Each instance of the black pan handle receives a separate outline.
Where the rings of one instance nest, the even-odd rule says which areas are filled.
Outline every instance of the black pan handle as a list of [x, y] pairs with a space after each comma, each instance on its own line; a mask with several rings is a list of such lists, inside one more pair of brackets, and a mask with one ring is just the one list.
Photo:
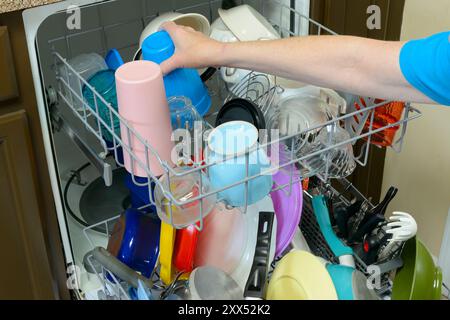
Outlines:
[[355, 233], [350, 237], [349, 241], [350, 243], [354, 243], [361, 242], [365, 235], [370, 233], [371, 232], [381, 223], [385, 221], [385, 219], [383, 215], [379, 214], [374, 214], [376, 215], [370, 215], [366, 222], [361, 224]]
[[257, 241], [254, 258], [250, 274], [246, 283], [244, 293], [244, 298], [250, 298], [263, 299], [265, 289], [267, 273], [270, 263], [270, 250], [274, 217], [275, 216], [273, 212], [260, 212], [259, 217]]
[[384, 198], [373, 210], [373, 214], [379, 214], [384, 215], [386, 211], [387, 207], [396, 195], [399, 189], [392, 186], [391, 186], [386, 194]]
[[216, 68], [212, 67], [208, 67], [201, 75], [200, 77], [202, 81], [202, 82], [206, 82], [208, 80], [214, 75], [217, 70]]

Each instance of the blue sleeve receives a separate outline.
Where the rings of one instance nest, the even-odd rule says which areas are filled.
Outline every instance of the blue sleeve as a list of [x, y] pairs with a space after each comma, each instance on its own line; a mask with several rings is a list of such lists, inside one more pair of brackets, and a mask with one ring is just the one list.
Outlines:
[[400, 57], [400, 67], [404, 76], [411, 85], [439, 104], [450, 106], [450, 31], [440, 33], [424, 39], [408, 41], [401, 50]]

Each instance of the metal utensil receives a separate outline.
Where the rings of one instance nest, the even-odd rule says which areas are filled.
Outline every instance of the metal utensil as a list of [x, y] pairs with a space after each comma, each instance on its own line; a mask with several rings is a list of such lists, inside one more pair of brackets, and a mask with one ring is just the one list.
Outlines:
[[228, 274], [217, 268], [209, 266], [204, 266], [194, 269], [189, 278], [189, 289], [192, 300], [243, 300], [243, 292], [239, 286]]
[[134, 288], [138, 288], [140, 279], [147, 287], [151, 288], [153, 284], [151, 280], [143, 276], [132, 269], [118, 259], [105, 249], [101, 247], [97, 247], [92, 250], [92, 254], [95, 260], [96, 260], [105, 268], [122, 280], [128, 283], [134, 287]]

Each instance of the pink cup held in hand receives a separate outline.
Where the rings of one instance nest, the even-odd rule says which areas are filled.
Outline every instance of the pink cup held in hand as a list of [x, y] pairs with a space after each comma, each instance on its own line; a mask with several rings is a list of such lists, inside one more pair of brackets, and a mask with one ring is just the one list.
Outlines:
[[[119, 114], [128, 122], [129, 126], [135, 130], [158, 154], [161, 159], [171, 163], [171, 152], [173, 148], [173, 143], [171, 139], [172, 130], [171, 125], [170, 113], [165, 93], [161, 69], [158, 64], [148, 61], [132, 61], [121, 66], [115, 73], [117, 97]], [[127, 145], [143, 164], [146, 165], [145, 145], [130, 131], [130, 141], [128, 141], [128, 129], [121, 123], [120, 127], [121, 131], [121, 137], [125, 145]], [[138, 161], [134, 160], [132, 169], [132, 160], [128, 152], [124, 148], [124, 163], [126, 170], [136, 176], [147, 177], [147, 174]], [[148, 157], [150, 170], [156, 177], [161, 175], [165, 172], [158, 160], [152, 151], [148, 148]]]

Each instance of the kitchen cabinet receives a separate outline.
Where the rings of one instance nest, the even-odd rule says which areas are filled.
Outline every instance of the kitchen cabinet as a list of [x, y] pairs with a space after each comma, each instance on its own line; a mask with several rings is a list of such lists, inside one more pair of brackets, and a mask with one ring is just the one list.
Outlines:
[[11, 98], [17, 97], [17, 83], [14, 68], [12, 64], [12, 56], [9, 39], [8, 30], [6, 26], [0, 26], [0, 70], [3, 70], [0, 74], [0, 101], [7, 100]]
[[0, 266], [0, 299], [49, 299], [53, 297], [52, 286], [52, 279], [39, 213], [39, 206], [37, 196], [36, 174], [34, 167], [34, 160], [32, 154], [30, 136], [25, 111], [16, 111], [0, 117], [0, 239], [2, 255], [2, 262]]
[[[33, 264], [34, 268], [43, 270], [50, 268], [50, 277], [32, 273], [32, 277], [25, 274], [21, 275], [25, 270], [8, 274], [1, 265], [0, 297], [5, 297], [4, 289], [12, 294], [6, 297], [13, 298], [14, 282], [23, 289], [23, 281], [27, 280], [45, 279], [51, 287], [51, 293], [46, 289], [38, 292], [24, 291], [22, 298], [69, 298], [69, 293], [66, 287], [66, 271], [65, 262], [56, 215], [56, 211], [52, 194], [47, 163], [45, 155], [42, 131], [40, 123], [27, 48], [21, 10], [7, 13], [0, 14], [0, 57], [7, 65], [7, 71], [1, 66], [0, 82], [10, 81], [7, 86], [13, 94], [9, 94], [5, 99], [0, 99], [0, 115], [4, 124], [0, 136], [2, 152], [2, 157], [0, 161], [2, 181], [2, 197], [0, 215], [2, 235], [2, 244], [27, 239], [29, 232], [40, 232], [44, 242], [45, 250], [40, 251], [41, 255], [38, 260], [27, 257]], [[27, 153], [22, 152], [20, 157], [16, 139], [27, 139]], [[20, 226], [21, 238], [13, 233], [8, 236], [3, 234], [3, 230], [10, 231], [16, 225]], [[24, 229], [23, 225], [31, 215], [38, 215], [33, 219], [32, 230]], [[28, 159], [29, 171], [19, 167], [16, 162], [21, 159]], [[19, 210], [6, 210], [6, 204], [11, 209], [11, 199], [16, 199]], [[8, 130], [15, 125], [25, 127], [22, 131], [14, 131]], [[19, 253], [29, 252], [30, 248], [26, 247], [17, 247]], [[32, 193], [36, 203], [31, 207], [32, 202], [28, 195]], [[31, 206], [26, 211], [23, 206], [22, 202]], [[5, 159], [16, 166], [6, 166]], [[17, 120], [17, 111], [21, 114], [21, 120]], [[24, 266], [16, 265], [15, 269], [20, 270]], [[16, 189], [9, 189], [12, 182]], [[29, 185], [33, 185], [33, 189], [25, 189]], [[8, 197], [3, 194], [8, 190]], [[7, 286], [4, 280], [10, 281]], [[19, 180], [25, 187], [18, 183]], [[23, 256], [20, 261], [25, 261]]]

